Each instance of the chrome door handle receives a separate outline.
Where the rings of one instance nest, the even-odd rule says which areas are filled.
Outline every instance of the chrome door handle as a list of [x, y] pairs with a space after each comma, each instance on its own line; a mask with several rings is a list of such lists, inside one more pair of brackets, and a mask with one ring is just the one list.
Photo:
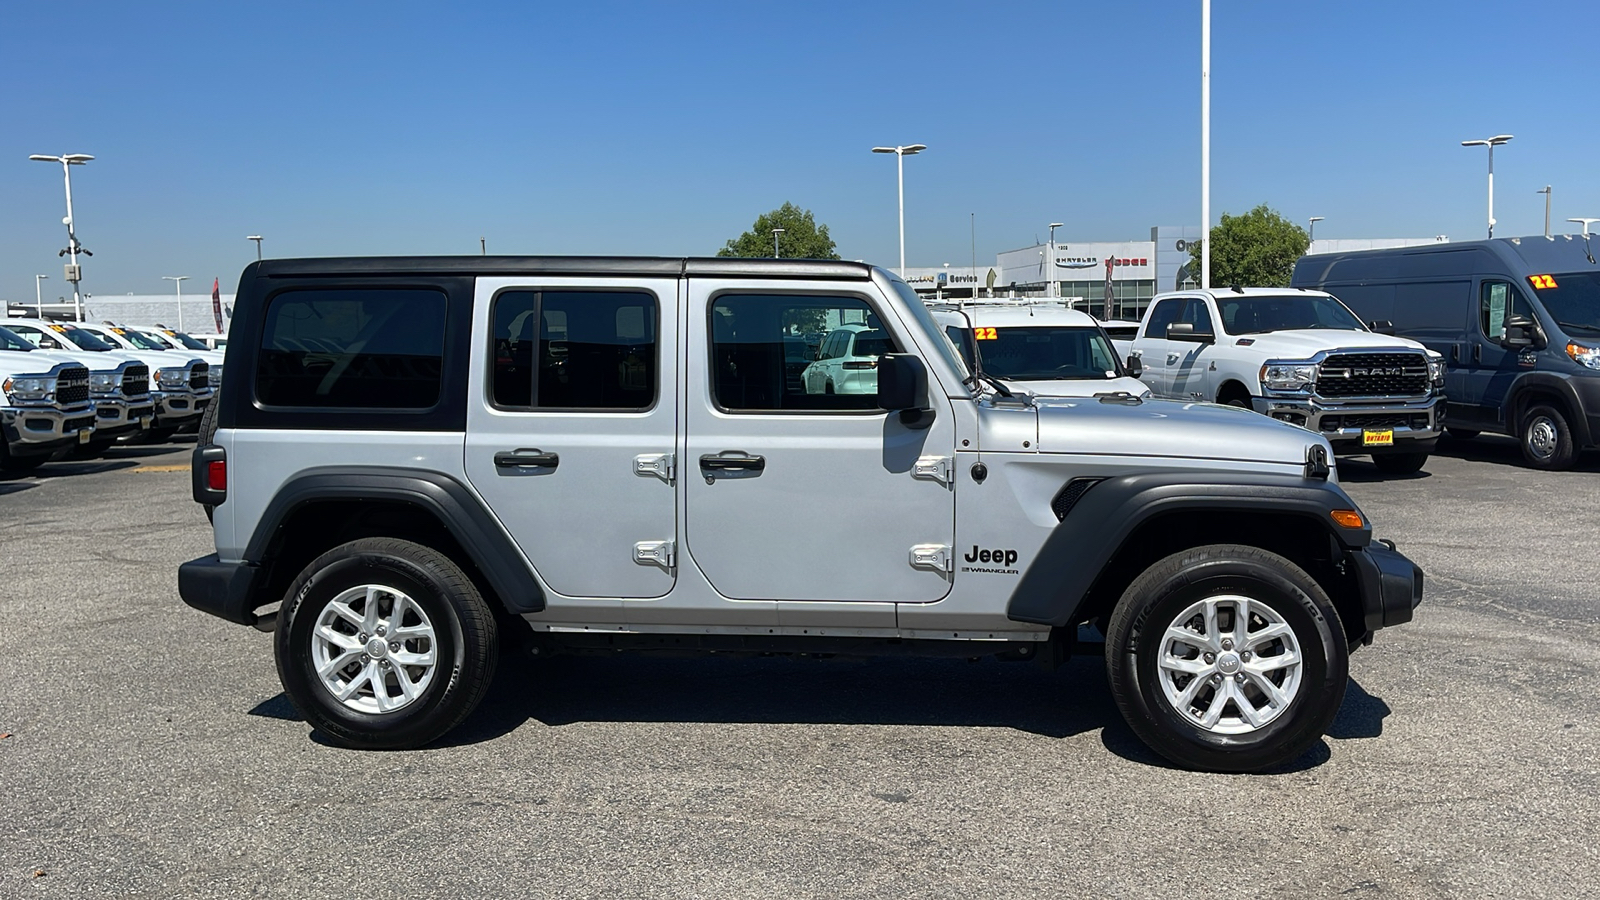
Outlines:
[[556, 468], [559, 464], [559, 454], [552, 452], [547, 453], [537, 449], [523, 448], [517, 450], [497, 452], [494, 456], [494, 463], [497, 468]]
[[763, 456], [755, 455], [746, 455], [735, 452], [731, 452], [723, 454], [715, 455], [709, 454], [699, 457], [699, 463], [702, 469], [711, 470], [744, 470], [763, 471], [765, 466], [765, 460]]

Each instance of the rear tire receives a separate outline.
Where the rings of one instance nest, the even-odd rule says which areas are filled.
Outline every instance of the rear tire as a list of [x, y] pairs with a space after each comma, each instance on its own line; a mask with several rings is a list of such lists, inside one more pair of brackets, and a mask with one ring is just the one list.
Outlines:
[[1571, 467], [1576, 459], [1576, 447], [1570, 427], [1564, 414], [1557, 408], [1547, 405], [1539, 405], [1531, 408], [1524, 414], [1518, 433], [1524, 459], [1530, 467], [1547, 470], [1563, 470]]
[[275, 638], [277, 669], [286, 694], [314, 727], [342, 746], [367, 749], [404, 749], [422, 746], [447, 733], [469, 715], [489, 689], [499, 653], [495, 616], [466, 574], [445, 555], [419, 544], [391, 538], [366, 538], [343, 544], [312, 561], [294, 581], [281, 608]]
[[1219, 772], [1253, 772], [1297, 759], [1322, 735], [1342, 704], [1348, 673], [1348, 651], [1341, 622], [1327, 594], [1306, 572], [1284, 557], [1247, 545], [1210, 545], [1175, 553], [1151, 566], [1127, 588], [1113, 612], [1107, 633], [1106, 664], [1113, 697], [1132, 730], [1153, 750], [1182, 767]]
[[1426, 463], [1430, 454], [1423, 452], [1401, 452], [1395, 453], [1373, 454], [1372, 459], [1375, 466], [1384, 474], [1399, 475], [1412, 474], [1421, 470]]

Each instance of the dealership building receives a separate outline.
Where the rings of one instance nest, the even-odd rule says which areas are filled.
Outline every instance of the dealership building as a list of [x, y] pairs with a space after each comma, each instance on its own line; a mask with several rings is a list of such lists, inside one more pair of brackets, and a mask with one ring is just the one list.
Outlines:
[[[952, 266], [907, 268], [904, 278], [919, 294], [932, 299], [961, 299], [1013, 296], [1035, 298], [1053, 296], [1076, 300], [1076, 306], [1103, 320], [1140, 319], [1154, 294], [1198, 286], [1198, 277], [1190, 257], [1190, 245], [1202, 235], [1199, 226], [1152, 226], [1149, 240], [1133, 241], [1047, 243], [1001, 252], [992, 266]], [[1448, 240], [1443, 236], [1423, 238], [1314, 240], [1310, 254], [1419, 245]]]

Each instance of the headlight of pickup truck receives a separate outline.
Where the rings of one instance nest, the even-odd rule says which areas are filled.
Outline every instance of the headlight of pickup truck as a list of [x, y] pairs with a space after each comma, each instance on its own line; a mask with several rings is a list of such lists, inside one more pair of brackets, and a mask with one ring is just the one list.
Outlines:
[[1568, 342], [1566, 349], [1567, 353], [1577, 363], [1591, 369], [1600, 369], [1600, 348], [1587, 346], [1572, 342]]
[[5, 379], [0, 388], [13, 399], [37, 401], [50, 399], [50, 395], [54, 392], [56, 384], [55, 378], [36, 376], [24, 376]]
[[1444, 387], [1445, 363], [1442, 355], [1430, 352], [1427, 361], [1431, 384], [1435, 387]]
[[1307, 389], [1316, 379], [1317, 367], [1314, 363], [1304, 362], [1274, 363], [1262, 365], [1259, 377], [1264, 388], [1279, 391], [1299, 391]]
[[113, 392], [118, 386], [119, 377], [113, 372], [90, 373], [89, 384], [91, 393], [101, 394]]
[[159, 370], [157, 374], [158, 380], [163, 386], [172, 387], [180, 387], [186, 383], [187, 377], [187, 369], [181, 368], [164, 368]]

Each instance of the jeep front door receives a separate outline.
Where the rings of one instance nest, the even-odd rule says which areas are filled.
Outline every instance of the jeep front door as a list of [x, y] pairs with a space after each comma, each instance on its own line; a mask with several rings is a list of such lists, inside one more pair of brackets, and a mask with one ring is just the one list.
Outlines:
[[564, 596], [584, 598], [653, 598], [667, 595], [676, 578], [676, 453], [678, 409], [677, 283], [676, 279], [484, 278], [477, 284], [474, 323], [474, 371], [469, 393], [466, 456], [466, 474], [550, 589]]
[[688, 285], [686, 431], [683, 465], [687, 554], [721, 595], [735, 600], [929, 602], [945, 597], [950, 585], [947, 566], [954, 534], [955, 496], [949, 478], [955, 434], [950, 405], [938, 389], [931, 392], [937, 406], [931, 426], [917, 430], [902, 423], [900, 415], [877, 408], [875, 393], [828, 392], [825, 385], [785, 379], [785, 341], [798, 335], [856, 325], [856, 341], [871, 340], [892, 351], [909, 349], [911, 330], [884, 306], [870, 283], [862, 282], [859, 293], [818, 289], [814, 282], [781, 283], [692, 278]]

